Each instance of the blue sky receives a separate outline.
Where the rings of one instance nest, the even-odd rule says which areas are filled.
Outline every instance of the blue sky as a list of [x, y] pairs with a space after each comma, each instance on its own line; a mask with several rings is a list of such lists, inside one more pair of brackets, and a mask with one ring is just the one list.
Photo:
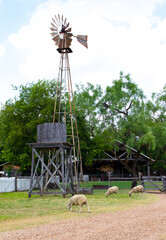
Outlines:
[[31, 17], [36, 7], [42, 2], [44, 2], [44, 0], [1, 0], [0, 3], [0, 28], [1, 30], [0, 41], [5, 41], [9, 34], [13, 32], [18, 31], [21, 25], [28, 24]]
[[166, 83], [165, 71], [166, 59], [166, 0], [102, 0], [64, 0], [0, 0], [0, 104], [11, 98], [13, 99], [16, 94], [12, 89], [12, 84], [17, 86], [41, 79], [52, 79], [58, 76], [59, 57], [56, 47], [51, 39], [49, 26], [52, 18], [55, 14], [63, 14], [71, 24], [73, 34], [88, 34], [88, 50], [73, 39], [72, 46], [73, 53], [69, 56], [73, 83], [76, 84], [90, 82], [95, 85], [100, 84], [104, 90], [106, 86], [112, 84], [112, 80], [119, 78], [119, 72], [122, 71], [126, 74], [130, 73], [133, 80], [144, 92], [149, 99], [152, 92], [160, 92]]

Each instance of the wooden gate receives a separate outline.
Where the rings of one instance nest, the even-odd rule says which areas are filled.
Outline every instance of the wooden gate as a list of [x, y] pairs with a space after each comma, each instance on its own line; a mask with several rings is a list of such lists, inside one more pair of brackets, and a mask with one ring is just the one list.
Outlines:
[[143, 176], [142, 179], [142, 184], [144, 187], [145, 191], [152, 190], [157, 190], [161, 192], [165, 192], [166, 194], [166, 176], [146, 176], [148, 177]]

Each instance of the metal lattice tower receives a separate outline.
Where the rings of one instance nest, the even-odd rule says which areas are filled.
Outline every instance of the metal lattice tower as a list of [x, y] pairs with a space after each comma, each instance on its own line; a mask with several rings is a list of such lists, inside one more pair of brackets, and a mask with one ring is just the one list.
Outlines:
[[[59, 15], [52, 19], [51, 27], [51, 31], [52, 39], [58, 47], [57, 51], [60, 53], [60, 61], [58, 78], [57, 83], [57, 87], [55, 103], [54, 107], [53, 124], [55, 120], [55, 115], [58, 114], [58, 123], [62, 122], [66, 124], [69, 117], [70, 123], [71, 129], [70, 134], [68, 131], [67, 139], [73, 146], [73, 150], [72, 154], [74, 166], [74, 170], [76, 181], [83, 179], [83, 174], [81, 154], [77, 122], [75, 107], [72, 84], [70, 68], [68, 54], [73, 52], [70, 47], [72, 41], [72, 37], [76, 37], [79, 42], [87, 48], [87, 36], [83, 35], [79, 35], [75, 36], [71, 33], [71, 29], [65, 17]], [[69, 112], [66, 111], [66, 107], [67, 97], [69, 101]], [[62, 102], [64, 103], [64, 107], [62, 112]], [[57, 105], [57, 99], [60, 102]]]

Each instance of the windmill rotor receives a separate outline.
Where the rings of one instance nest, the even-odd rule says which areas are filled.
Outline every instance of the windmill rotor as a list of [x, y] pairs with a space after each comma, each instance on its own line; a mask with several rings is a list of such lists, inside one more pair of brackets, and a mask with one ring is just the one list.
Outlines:
[[[75, 36], [72, 32], [71, 34], [72, 28], [68, 26], [70, 25], [66, 18], [63, 17], [63, 14], [61, 17], [58, 13], [57, 17], [56, 14], [53, 19], [52, 17], [51, 28], [50, 26], [51, 31], [52, 39], [58, 47], [58, 51], [62, 49], [66, 49], [71, 50], [69, 47], [71, 46], [72, 38], [73, 37], [77, 38], [78, 42], [80, 43], [87, 48], [88, 48], [87, 42], [88, 36], [86, 35], [79, 35]], [[71, 52], [73, 51], [69, 51], [67, 52]]]

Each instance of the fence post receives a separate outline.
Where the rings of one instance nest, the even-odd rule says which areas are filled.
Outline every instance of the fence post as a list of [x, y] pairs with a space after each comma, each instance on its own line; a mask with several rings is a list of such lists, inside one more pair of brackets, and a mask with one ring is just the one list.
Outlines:
[[164, 176], [163, 179], [163, 192], [166, 193], [166, 176]]
[[142, 185], [142, 174], [143, 173], [139, 172], [139, 185]]
[[108, 186], [110, 189], [111, 185], [111, 172], [108, 172], [108, 178], [109, 182]]

